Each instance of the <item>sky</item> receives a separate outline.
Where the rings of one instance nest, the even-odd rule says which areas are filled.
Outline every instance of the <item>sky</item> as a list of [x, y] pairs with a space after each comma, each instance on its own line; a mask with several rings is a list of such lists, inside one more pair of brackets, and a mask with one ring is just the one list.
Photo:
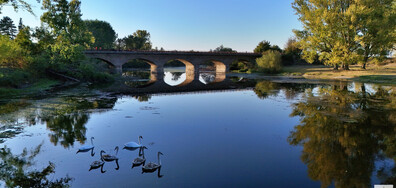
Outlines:
[[[151, 35], [151, 41], [154, 47], [162, 47], [166, 50], [188, 50], [207, 51], [222, 45], [241, 52], [252, 51], [260, 41], [266, 40], [283, 48], [288, 38], [293, 36], [292, 29], [301, 29], [301, 25], [298, 20], [298, 18], [291, 6], [292, 0], [110, 0], [82, 0], [81, 9], [84, 19], [96, 19], [109, 22], [120, 38], [127, 36], [140, 29], [149, 31]], [[33, 27], [40, 25], [40, 16], [44, 12], [40, 9], [42, 5], [35, 0], [25, 0], [32, 5], [36, 16], [34, 16], [24, 11], [20, 10], [16, 12], [9, 6], [4, 6], [0, 17], [9, 16], [14, 20], [14, 24], [17, 25], [21, 16], [24, 24]]]

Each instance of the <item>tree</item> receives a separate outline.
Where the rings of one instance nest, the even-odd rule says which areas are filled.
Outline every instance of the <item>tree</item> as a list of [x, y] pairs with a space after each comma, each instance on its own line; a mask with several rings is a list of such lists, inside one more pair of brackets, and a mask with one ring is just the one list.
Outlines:
[[273, 50], [269, 50], [265, 52], [264, 52], [262, 57], [256, 59], [257, 64], [260, 69], [266, 72], [273, 73], [279, 72], [282, 68], [281, 61], [281, 53], [277, 51]]
[[138, 50], [150, 50], [152, 49], [152, 45], [150, 39], [150, 33], [145, 30], [137, 30], [137, 31], [133, 33], [133, 34], [123, 38], [122, 41], [122, 42], [117, 40], [118, 46], [122, 47], [123, 49]]
[[[33, 15], [34, 15], [33, 11], [30, 5], [30, 4], [27, 3], [23, 0], [0, 0], [0, 14], [2, 13], [1, 11], [3, 6], [8, 4], [12, 4], [11, 5], [14, 9], [14, 11], [18, 11], [19, 9], [23, 9], [27, 11]], [[39, 0], [36, 1], [39, 2]]]
[[15, 38], [15, 42], [23, 49], [25, 54], [30, 53], [32, 51], [33, 47], [33, 41], [32, 43], [31, 38], [30, 27], [21, 25], [21, 28]]
[[0, 33], [3, 35], [8, 35], [11, 39], [15, 38], [16, 28], [11, 18], [7, 16], [4, 16], [0, 21]]
[[289, 38], [284, 48], [284, 54], [282, 58], [286, 60], [284, 61], [287, 61], [295, 63], [299, 61], [300, 61], [301, 56], [301, 52], [302, 50], [298, 47], [298, 43], [296, 38]]
[[361, 62], [363, 70], [364, 68], [365, 70], [367, 62], [372, 59], [383, 60], [392, 50], [392, 48], [396, 41], [395, 28], [396, 30], [396, 3], [392, 4], [393, 0], [367, 0], [363, 1], [356, 1], [356, 8], [352, 9], [354, 15], [353, 19], [357, 19], [356, 24], [357, 33], [356, 40], [359, 45], [359, 53], [362, 57]]
[[0, 35], [0, 67], [17, 68], [21, 68], [23, 67], [25, 62], [25, 58], [23, 55], [23, 50], [18, 44], [16, 41], [10, 39], [8, 36]]
[[[383, 51], [388, 51], [383, 47], [388, 45], [388, 42], [384, 42], [384, 38], [391, 38], [395, 36], [395, 26], [394, 21], [387, 20], [394, 18], [394, 6], [392, 9], [392, 0], [377, 1], [373, 0], [362, 1], [340, 0], [329, 1], [315, 0], [295, 0], [292, 6], [296, 11], [302, 24], [304, 29], [300, 31], [294, 30], [300, 46], [303, 50], [302, 57], [310, 63], [314, 62], [317, 58], [325, 64], [334, 66], [336, 70], [341, 65], [344, 69], [349, 70], [349, 65], [361, 61], [364, 56], [376, 55], [380, 55]], [[383, 23], [389, 23], [389, 29], [382, 30]], [[377, 44], [379, 40], [381, 44], [379, 48], [385, 50], [380, 50], [372, 44]], [[366, 12], [366, 8], [373, 10]], [[378, 21], [380, 27], [374, 23]], [[394, 43], [394, 39], [387, 39]], [[374, 39], [377, 34], [379, 38]], [[380, 33], [390, 31], [387, 33]]]
[[22, 18], [20, 18], [18, 26], [18, 30], [20, 30], [24, 27], [23, 23]]
[[237, 52], [231, 48], [225, 47], [222, 45], [221, 45], [215, 49], [214, 52]]
[[76, 64], [84, 58], [83, 50], [88, 47], [94, 42], [94, 38], [88, 30], [81, 17], [82, 16], [80, 8], [81, 2], [78, 0], [72, 0], [69, 2], [66, 0], [43, 0], [43, 5], [42, 9], [46, 11], [41, 17], [41, 21], [45, 24], [44, 30], [47, 29], [50, 31], [50, 35], [54, 38], [54, 44], [49, 44], [47, 52], [50, 57], [51, 63]]
[[95, 20], [86, 20], [84, 21], [88, 29], [93, 35], [95, 39], [95, 43], [92, 46], [100, 48], [109, 49], [113, 48], [115, 40], [116, 40], [116, 34], [112, 27], [109, 23], [105, 21]]
[[280, 46], [274, 45], [271, 46], [271, 45], [269, 41], [264, 40], [264, 41], [259, 42], [259, 43], [254, 50], [254, 53], [261, 53], [261, 54], [269, 50], [275, 50], [281, 52], [283, 51], [278, 47]]

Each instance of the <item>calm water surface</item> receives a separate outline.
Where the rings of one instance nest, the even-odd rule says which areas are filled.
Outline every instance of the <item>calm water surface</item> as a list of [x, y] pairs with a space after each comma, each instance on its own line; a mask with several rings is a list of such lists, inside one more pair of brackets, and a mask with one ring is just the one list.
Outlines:
[[[31, 99], [2, 100], [1, 108], [1, 161], [2, 167], [0, 171], [1, 185], [16, 183], [49, 183], [67, 184], [73, 187], [144, 187], [328, 187], [370, 187], [377, 183], [393, 183], [396, 179], [396, 169], [393, 161], [396, 157], [396, 87], [377, 86], [372, 84], [339, 82], [322, 84], [296, 83], [281, 83], [259, 80], [249, 80], [241, 78], [232, 78], [222, 81], [230, 86], [218, 85], [222, 89], [214, 90], [217, 83], [206, 83], [208, 90], [185, 87], [185, 92], [138, 95], [121, 95], [115, 96], [100, 92], [94, 89], [74, 88], [46, 97]], [[144, 151], [147, 161], [157, 162], [157, 152], [161, 150], [161, 169], [151, 173], [142, 173], [142, 166], [132, 168], [132, 161], [139, 155], [139, 150], [131, 151], [123, 149], [124, 143], [138, 140], [139, 135], [143, 136], [142, 142], [148, 149]], [[102, 168], [89, 171], [91, 162], [100, 159], [100, 150], [113, 154], [116, 146], [120, 147], [118, 154], [118, 169], [116, 162], [106, 162]], [[165, 82], [176, 87], [186, 78], [185, 73], [165, 73]], [[75, 154], [83, 144], [90, 144], [90, 137], [94, 137], [94, 156], [89, 152]], [[33, 173], [47, 175], [47, 181], [34, 182]], [[200, 75], [201, 82], [213, 80], [211, 75]]]

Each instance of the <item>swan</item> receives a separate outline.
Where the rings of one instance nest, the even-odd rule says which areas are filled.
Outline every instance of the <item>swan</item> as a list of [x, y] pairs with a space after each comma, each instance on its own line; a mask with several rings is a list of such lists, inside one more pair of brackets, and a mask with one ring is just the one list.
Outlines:
[[142, 147], [141, 143], [141, 139], [143, 139], [143, 137], [141, 136], [139, 136], [138, 141], [139, 143], [134, 142], [132, 141], [125, 144], [124, 145], [124, 149], [130, 149], [135, 150], [136, 148], [140, 148]]
[[142, 169], [143, 172], [153, 172], [159, 168], [161, 167], [160, 155], [163, 155], [162, 152], [158, 152], [157, 156], [158, 160], [158, 164], [151, 162], [146, 165], [143, 166]]
[[94, 147], [93, 142], [94, 137], [91, 137], [91, 145], [84, 145], [79, 148], [76, 154], [80, 152], [89, 152], [87, 151], [91, 150], [91, 154], [93, 157], [95, 153], [93, 151]]
[[100, 155], [101, 155], [101, 159], [102, 159], [107, 162], [114, 161], [114, 160], [118, 160], [119, 159], [115, 156], [118, 154], [119, 147], [117, 145], [114, 150], [116, 150], [116, 155], [111, 155], [107, 154], [103, 155], [103, 153], [107, 153], [105, 151], [101, 150]]
[[[132, 168], [136, 166], [139, 166], [143, 164], [143, 166], [146, 160], [144, 154], [144, 149], [147, 149], [147, 147], [143, 146], [141, 149], [142, 153], [142, 157], [139, 157], [135, 158], [133, 161], [133, 163]], [[140, 156], [140, 152], [139, 151], [139, 156]]]
[[89, 171], [94, 170], [92, 169], [96, 169], [100, 167], [102, 168], [101, 171], [103, 171], [103, 168], [104, 162], [102, 158], [101, 159], [100, 161], [95, 161], [91, 163]]

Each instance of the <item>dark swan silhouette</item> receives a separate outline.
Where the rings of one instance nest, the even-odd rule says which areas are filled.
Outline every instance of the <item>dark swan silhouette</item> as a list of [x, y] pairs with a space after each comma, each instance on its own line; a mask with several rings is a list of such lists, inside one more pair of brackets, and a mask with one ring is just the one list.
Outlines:
[[[140, 156], [140, 151], [139, 153], [139, 157], [135, 158], [133, 161], [132, 169], [133, 168], [136, 166], [139, 166], [143, 164], [144, 165], [146, 161], [144, 153], [144, 149], [146, 149], [148, 148], [144, 146], [139, 149], [143, 152], [142, 153]], [[143, 157], [140, 157], [141, 155]]]
[[142, 167], [142, 173], [145, 172], [153, 172], [159, 168], [161, 167], [160, 155], [163, 155], [162, 152], [158, 152], [157, 154], [158, 164], [154, 163], [155, 162], [150, 162]]
[[101, 155], [101, 159], [102, 159], [106, 162], [108, 162], [115, 161], [117, 166], [115, 169], [118, 170], [119, 168], [118, 160], [119, 158], [117, 156], [119, 148], [117, 145], [114, 150], [116, 151], [116, 154], [114, 155], [107, 154], [103, 155], [103, 153], [107, 153], [105, 151], [101, 150], [100, 155]]
[[101, 157], [101, 160], [99, 161], [95, 161], [91, 163], [89, 171], [90, 171], [94, 169], [98, 169], [100, 166], [101, 170], [101, 173], [105, 173], [106, 171], [103, 170], [103, 167], [105, 163]]
[[103, 150], [101, 150], [100, 155], [101, 155], [101, 159], [102, 159], [107, 162], [112, 162], [110, 161], [118, 160], [118, 157], [115, 156], [118, 154], [119, 147], [117, 145], [114, 150], [116, 151], [116, 154], [114, 155], [107, 154], [103, 155], [103, 153], [107, 153]]

